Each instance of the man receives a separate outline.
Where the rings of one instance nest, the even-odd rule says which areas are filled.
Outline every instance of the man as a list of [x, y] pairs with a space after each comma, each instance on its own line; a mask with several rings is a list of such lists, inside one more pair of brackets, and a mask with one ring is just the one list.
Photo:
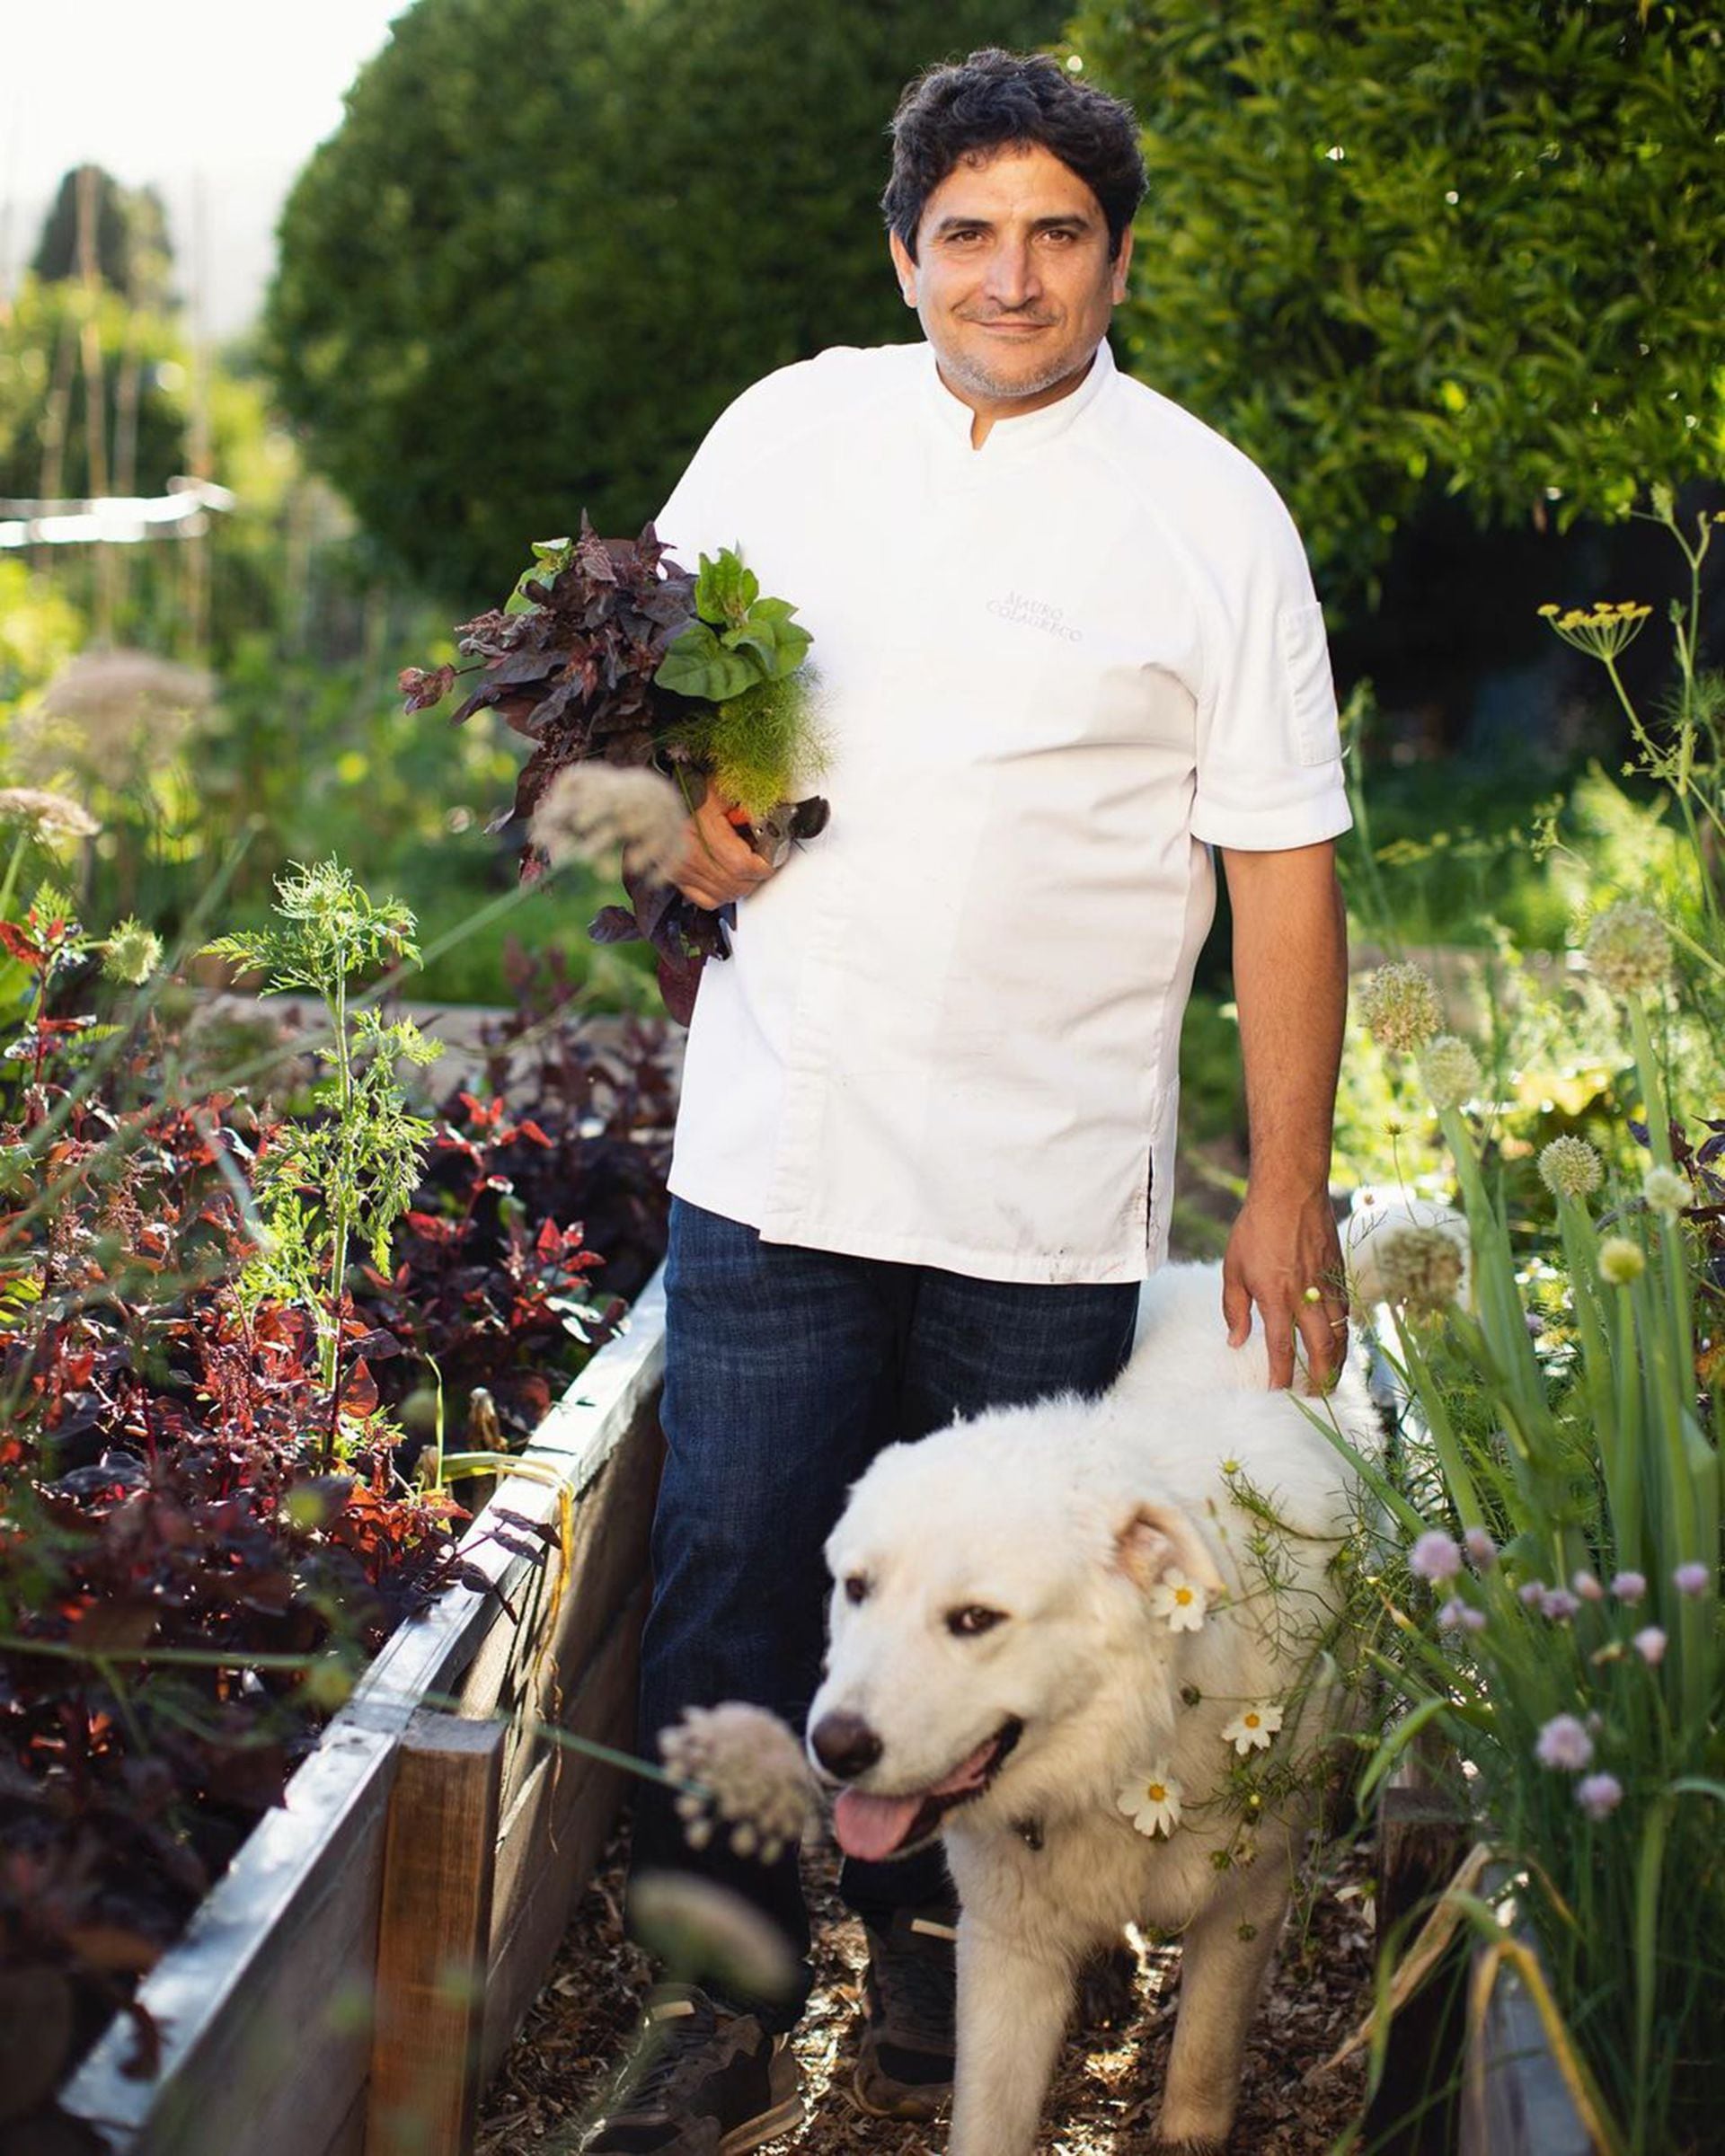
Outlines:
[[[1345, 986], [1344, 932], [1330, 843], [1348, 824], [1323, 629], [1297, 537], [1270, 487], [1244, 458], [1169, 402], [1115, 372], [1104, 335], [1126, 280], [1144, 177], [1133, 115], [1047, 60], [989, 51], [927, 74], [900, 102], [886, 208], [892, 262], [926, 342], [822, 354], [748, 390], [716, 424], [658, 522], [680, 559], [739, 542], [765, 588], [794, 599], [813, 635], [832, 740], [830, 827], [774, 873], [712, 800], [694, 817], [678, 885], [702, 906], [738, 905], [734, 957], [705, 970], [691, 1031], [673, 1174], [665, 1421], [669, 1455], [655, 1530], [656, 1593], [642, 1653], [643, 1738], [690, 1705], [744, 1697], [801, 1723], [818, 1669], [825, 1586], [820, 1549], [849, 1486], [880, 1446], [991, 1406], [1108, 1384], [1129, 1352], [1138, 1281], [1165, 1253], [1172, 1195], [1179, 1024], [1213, 906], [1212, 847], [1227, 870], [1252, 1140], [1250, 1191], [1229, 1242], [1222, 1316], [1237, 1345], [1258, 1314], [1286, 1384], [1298, 1340], [1319, 1375], [1335, 1365], [1347, 1328], [1327, 1172]], [[750, 2149], [798, 2116], [787, 2013], [685, 1989], [657, 2000], [658, 2064], [592, 2135], [590, 2150], [678, 2156]], [[878, 2113], [928, 2117], [950, 2082], [952, 1904], [937, 1851], [892, 1866], [847, 1865], [842, 1890], [866, 1923], [871, 1963], [857, 2096]], [[667, 1803], [643, 1793], [637, 1866], [701, 1865], [807, 1941], [794, 1856], [771, 1867], [684, 1847]]]

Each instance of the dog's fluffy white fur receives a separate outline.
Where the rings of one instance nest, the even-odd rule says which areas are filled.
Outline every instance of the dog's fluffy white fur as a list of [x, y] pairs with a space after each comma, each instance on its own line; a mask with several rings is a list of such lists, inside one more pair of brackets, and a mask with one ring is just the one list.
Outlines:
[[[1360, 1451], [1376, 1449], [1376, 1418], [1357, 1369], [1320, 1401], [1270, 1392], [1261, 1336], [1235, 1351], [1225, 1344], [1218, 1268], [1176, 1266], [1146, 1284], [1133, 1360], [1111, 1392], [992, 1413], [882, 1454], [856, 1485], [826, 1552], [835, 1579], [828, 1668], [809, 1715], [811, 1751], [880, 1748], [863, 1772], [841, 1760], [840, 1836], [878, 1844], [903, 1825], [905, 1849], [939, 1823], [960, 1895], [958, 2066], [951, 2147], [953, 2156], [1029, 2156], [1081, 1960], [1134, 1919], [1184, 1936], [1180, 2012], [1157, 2132], [1166, 2143], [1220, 2143], [1229, 2132], [1247, 2027], [1280, 1928], [1315, 1799], [1299, 1793], [1255, 1828], [1255, 1861], [1212, 1861], [1241, 1839], [1241, 1811], [1220, 1798], [1236, 1756], [1222, 1730], [1250, 1702], [1281, 1701], [1307, 1683], [1303, 1711], [1289, 1711], [1272, 1757], [1309, 1760], [1339, 1708], [1339, 1688], [1313, 1671], [1313, 1647], [1339, 1602], [1330, 1562], [1356, 1515], [1345, 1460], [1308, 1412], [1332, 1421]], [[1141, 1833], [1119, 1806], [1122, 1789], [1160, 1764], [1181, 1787], [1185, 1813], [1166, 1837]], [[1198, 1631], [1173, 1630], [1152, 1592], [1172, 1569], [1205, 1585], [1212, 1604]], [[1235, 1501], [1242, 1481], [1273, 1507], [1283, 1584], [1272, 1596], [1248, 1544], [1266, 1530]]]

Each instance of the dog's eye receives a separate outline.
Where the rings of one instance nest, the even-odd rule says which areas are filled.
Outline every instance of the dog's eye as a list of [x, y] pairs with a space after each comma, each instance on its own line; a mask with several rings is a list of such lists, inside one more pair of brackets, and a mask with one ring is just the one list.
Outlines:
[[871, 1584], [865, 1574], [854, 1573], [845, 1577], [843, 1584], [845, 1595], [849, 1604], [859, 1604], [865, 1601], [870, 1592]]
[[987, 1631], [1004, 1621], [1005, 1613], [982, 1605], [969, 1605], [949, 1613], [946, 1621], [949, 1631], [958, 1637], [973, 1637]]

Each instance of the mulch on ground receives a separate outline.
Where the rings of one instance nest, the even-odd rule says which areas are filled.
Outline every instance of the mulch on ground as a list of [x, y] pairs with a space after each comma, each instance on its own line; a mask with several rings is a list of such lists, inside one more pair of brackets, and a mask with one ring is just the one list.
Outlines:
[[[1231, 2150], [1243, 2156], [1322, 2156], [1355, 2116], [1362, 2099], [1364, 2073], [1358, 2057], [1327, 2072], [1318, 2071], [1364, 2016], [1370, 1993], [1374, 1928], [1369, 1867], [1358, 1853], [1328, 1863], [1307, 1911], [1293, 1919], [1253, 2029]], [[477, 2156], [556, 2156], [573, 2150], [637, 2024], [649, 1973], [644, 1957], [623, 1938], [625, 1840], [618, 1837], [574, 1916], [551, 1976], [499, 2072], [480, 2120]], [[944, 2129], [896, 2125], [862, 2114], [849, 2094], [864, 1954], [861, 1926], [835, 1898], [836, 1858], [825, 1848], [809, 1852], [804, 1868], [817, 1921], [818, 1985], [795, 2041], [805, 2081], [806, 2125], [770, 2146], [775, 2156], [922, 2156], [944, 2145]], [[1112, 2030], [1069, 2036], [1046, 2112], [1042, 2147], [1052, 2156], [1136, 2156], [1148, 2148], [1179, 1997], [1179, 1948], [1143, 1947], [1129, 2019]]]

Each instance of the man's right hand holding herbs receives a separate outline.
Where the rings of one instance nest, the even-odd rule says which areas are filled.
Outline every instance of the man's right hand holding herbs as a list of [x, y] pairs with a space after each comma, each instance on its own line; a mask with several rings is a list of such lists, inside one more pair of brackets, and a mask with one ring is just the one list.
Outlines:
[[749, 829], [745, 812], [710, 790], [686, 824], [684, 854], [669, 871], [669, 879], [685, 897], [700, 907], [714, 911], [750, 895], [774, 872], [773, 864], [754, 850], [745, 835]]

